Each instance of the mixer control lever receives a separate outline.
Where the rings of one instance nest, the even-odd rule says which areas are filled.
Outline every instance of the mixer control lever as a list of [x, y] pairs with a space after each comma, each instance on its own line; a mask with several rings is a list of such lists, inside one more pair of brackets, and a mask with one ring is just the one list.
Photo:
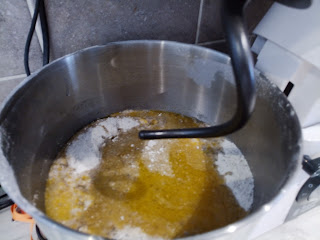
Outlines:
[[302, 165], [304, 170], [309, 174], [311, 175], [310, 177], [304, 184], [301, 188], [296, 198], [297, 202], [309, 200], [309, 198], [311, 194], [320, 184], [320, 157], [312, 160], [309, 156], [305, 155], [303, 161]]

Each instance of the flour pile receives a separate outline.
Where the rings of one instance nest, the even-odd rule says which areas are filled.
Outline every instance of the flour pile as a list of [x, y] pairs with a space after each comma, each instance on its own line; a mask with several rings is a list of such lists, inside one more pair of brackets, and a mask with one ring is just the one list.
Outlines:
[[155, 171], [167, 176], [174, 177], [174, 175], [169, 158], [170, 158], [169, 153], [171, 142], [176, 141], [174, 140], [167, 139], [163, 140], [150, 140], [145, 143], [142, 153], [142, 157], [144, 160], [145, 164], [148, 168], [149, 170], [154, 172]]
[[75, 140], [67, 147], [66, 152], [66, 156], [68, 163], [70, 167], [74, 168], [75, 173], [81, 173], [92, 169], [98, 166], [100, 162], [101, 156], [101, 148], [106, 139], [116, 138], [120, 132], [125, 132], [131, 129], [140, 125], [139, 121], [132, 118], [126, 117], [121, 118], [119, 117], [111, 117], [98, 121], [96, 126], [85, 129], [86, 130], [76, 137]]
[[244, 210], [248, 211], [253, 203], [253, 199], [254, 181], [253, 176], [247, 162], [245, 158], [241, 152], [234, 143], [226, 139], [223, 139], [220, 144], [221, 148], [221, 151], [219, 151], [217, 159], [215, 163], [217, 167], [219, 173], [224, 176], [227, 185], [232, 191], [239, 204]]
[[[172, 231], [172, 236], [176, 238], [175, 231], [180, 234], [182, 226], [187, 226], [190, 217], [195, 217], [195, 208], [200, 213], [212, 213], [213, 218], [206, 222], [222, 221], [221, 215], [233, 220], [222, 224], [229, 224], [240, 219], [241, 211], [247, 214], [251, 207], [253, 202], [254, 180], [246, 159], [234, 143], [224, 138], [214, 139], [171, 139], [142, 141], [137, 138], [139, 130], [165, 128], [170, 125], [162, 113], [144, 117], [137, 117], [135, 112], [127, 111], [125, 116], [117, 115], [96, 121], [83, 129], [70, 140], [51, 168], [48, 179], [46, 197], [46, 211], [49, 216], [67, 226], [80, 231], [123, 240], [132, 239], [152, 240], [167, 239], [166, 235]], [[92, 226], [91, 219], [100, 219], [96, 223], [100, 232], [91, 232]], [[200, 220], [209, 218], [202, 216], [194, 220], [201, 227], [206, 224]], [[149, 233], [140, 222], [149, 226], [151, 230], [162, 234]], [[181, 127], [181, 122], [173, 118], [174, 127]], [[198, 206], [205, 200], [205, 211]], [[167, 222], [177, 216], [181, 216], [177, 221]], [[165, 218], [161, 214], [173, 213]], [[159, 218], [154, 226], [153, 220]], [[195, 127], [187, 125], [182, 127]], [[216, 206], [212, 208], [207, 206]]]

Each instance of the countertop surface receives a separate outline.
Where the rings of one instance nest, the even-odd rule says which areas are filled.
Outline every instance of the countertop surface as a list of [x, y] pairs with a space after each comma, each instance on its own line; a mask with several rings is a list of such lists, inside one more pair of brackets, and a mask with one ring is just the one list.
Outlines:
[[[285, 223], [274, 229], [256, 238], [256, 240], [268, 240], [272, 239], [281, 240], [316, 240], [320, 239], [320, 206], [319, 206], [300, 216], [295, 219]], [[0, 211], [0, 227], [1, 239], [6, 240], [26, 240], [30, 239], [30, 224], [26, 223], [12, 221], [11, 218], [10, 208], [7, 208]], [[33, 239], [37, 240], [36, 234], [33, 228]]]

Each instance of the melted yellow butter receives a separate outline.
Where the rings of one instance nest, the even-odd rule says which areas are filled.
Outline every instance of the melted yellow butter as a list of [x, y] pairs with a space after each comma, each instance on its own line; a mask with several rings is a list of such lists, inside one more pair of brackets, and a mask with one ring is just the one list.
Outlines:
[[[241, 218], [247, 214], [238, 204], [229, 188], [225, 186], [223, 177], [219, 175], [214, 165], [214, 161], [217, 154], [213, 149], [219, 149], [219, 140], [184, 139], [164, 140], [156, 140], [156, 145], [138, 139], [138, 128], [119, 134], [117, 141], [106, 140], [106, 144], [102, 149], [102, 161], [98, 168], [77, 177], [72, 177], [72, 169], [68, 168], [67, 160], [62, 157], [53, 163], [47, 183], [45, 198], [46, 211], [48, 216], [73, 228], [89, 233], [112, 238], [112, 233], [127, 226], [140, 228], [144, 232], [152, 236], [167, 238], [181, 237], [206, 232], [224, 226]], [[198, 127], [204, 125], [190, 118], [173, 113], [154, 111], [125, 111], [111, 116], [124, 117], [132, 117], [141, 121], [143, 130], [147, 125], [151, 129]], [[65, 156], [64, 149], [60, 155]]]

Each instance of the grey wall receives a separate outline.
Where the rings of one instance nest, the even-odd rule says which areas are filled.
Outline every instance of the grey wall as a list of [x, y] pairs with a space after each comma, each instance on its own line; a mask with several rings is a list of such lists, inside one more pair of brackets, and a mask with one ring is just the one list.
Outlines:
[[[24, 0], [0, 0], [0, 78], [3, 77], [20, 74], [24, 73], [23, 60], [23, 56], [24, 46], [28, 32], [29, 27], [31, 22], [31, 18], [26, 1]], [[40, 46], [35, 36], [33, 39], [31, 48], [30, 57], [31, 65], [33, 70], [39, 68], [41, 65], [41, 53]]]
[[[112, 41], [139, 39], [164, 39], [202, 45], [222, 51], [226, 51], [223, 32], [221, 25], [219, 9], [222, 0], [90, 0], [45, 0], [50, 35], [51, 49], [51, 60], [83, 48], [99, 44], [105, 44]], [[1, 0], [0, 7], [0, 94], [7, 94], [14, 86], [13, 82], [9, 84], [5, 81], [13, 80], [16, 84], [24, 77], [23, 56], [24, 47], [31, 20], [30, 9], [34, 4], [34, 0]], [[252, 0], [245, 11], [246, 19], [251, 32], [271, 5], [273, 0]], [[41, 67], [41, 48], [36, 34], [32, 42], [30, 54], [30, 62], [31, 70], [35, 70]]]

